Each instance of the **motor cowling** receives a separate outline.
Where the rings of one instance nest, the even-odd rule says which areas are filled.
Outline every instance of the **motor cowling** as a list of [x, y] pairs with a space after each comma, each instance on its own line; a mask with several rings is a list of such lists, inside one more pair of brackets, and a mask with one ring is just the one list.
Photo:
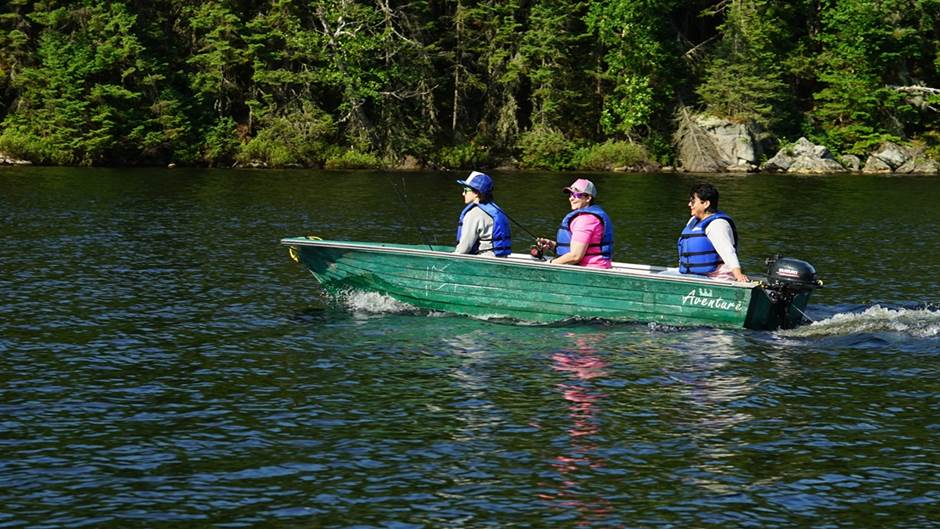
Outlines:
[[815, 268], [808, 262], [798, 259], [787, 257], [775, 256], [766, 260], [768, 266], [767, 275], [767, 283], [770, 288], [795, 293], [799, 293], [811, 291], [822, 286], [822, 282], [818, 278]]

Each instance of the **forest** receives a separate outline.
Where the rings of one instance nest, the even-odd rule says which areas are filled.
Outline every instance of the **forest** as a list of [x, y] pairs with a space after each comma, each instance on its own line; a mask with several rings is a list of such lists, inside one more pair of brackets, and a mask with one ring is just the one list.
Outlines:
[[394, 167], [459, 168], [505, 166], [558, 170], [600, 167], [603, 162], [674, 164], [677, 120], [683, 112], [703, 113], [755, 126], [767, 143], [782, 146], [803, 136], [838, 153], [863, 155], [885, 140], [916, 146], [940, 158], [940, 0], [62, 0], [5, 0], [0, 19], [0, 151], [42, 165], [258, 165], [272, 167]]

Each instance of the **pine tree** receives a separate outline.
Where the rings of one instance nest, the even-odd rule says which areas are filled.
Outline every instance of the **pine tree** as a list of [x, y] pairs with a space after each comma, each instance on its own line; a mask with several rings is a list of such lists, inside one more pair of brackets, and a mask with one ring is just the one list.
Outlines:
[[720, 29], [721, 39], [708, 61], [704, 82], [697, 87], [697, 92], [704, 102], [709, 113], [741, 122], [754, 122], [767, 129], [779, 128], [782, 117], [792, 116], [793, 102], [788, 84], [784, 81], [785, 63], [787, 34], [782, 19], [779, 15], [780, 2], [773, 0], [734, 0], [723, 5], [725, 17]]
[[187, 77], [195, 104], [205, 115], [200, 121], [202, 158], [209, 164], [229, 164], [238, 151], [238, 140], [247, 134], [249, 115], [247, 104], [248, 58], [243, 17], [235, 0], [209, 0], [181, 6], [181, 21], [190, 44], [190, 51], [186, 59]]
[[593, 47], [583, 19], [586, 13], [588, 2], [583, 0], [542, 0], [533, 3], [530, 13], [520, 52], [524, 61], [524, 72], [531, 88], [531, 125], [533, 129], [560, 130], [572, 137], [595, 138], [597, 117], [593, 105], [593, 91], [590, 67], [594, 64]]
[[29, 45], [32, 26], [26, 15], [31, 2], [27, 0], [8, 0], [6, 10], [0, 13], [0, 119], [1, 121], [16, 95], [14, 87], [15, 80], [23, 69], [31, 64], [33, 57]]
[[887, 0], [880, 2], [861, 0], [822, 0], [821, 31], [818, 38], [821, 47], [819, 80], [824, 87], [814, 94], [816, 104], [809, 115], [820, 134], [819, 139], [837, 149], [859, 154], [867, 152], [871, 146], [888, 139], [898, 140], [916, 133], [920, 122], [918, 111], [908, 95], [894, 87], [938, 79], [936, 63], [939, 3], [935, 0]]
[[34, 11], [30, 16], [40, 27], [35, 64], [23, 69], [15, 84], [19, 97], [14, 111], [6, 117], [0, 143], [39, 162], [65, 164], [96, 164], [111, 160], [128, 161], [139, 156], [140, 146], [134, 139], [150, 105], [143, 91], [152, 81], [153, 65], [135, 34], [136, 17], [121, 1], [101, 5], [91, 2], [77, 2], [68, 7]]
[[597, 41], [605, 50], [597, 71], [603, 105], [600, 123], [605, 133], [636, 140], [655, 135], [662, 124], [670, 122], [670, 111], [675, 101], [676, 87], [684, 69], [679, 58], [681, 54], [674, 44], [677, 40], [670, 18], [679, 4], [678, 0], [652, 0], [641, 2], [626, 0], [596, 1], [591, 2], [586, 20]]
[[518, 0], [459, 0], [453, 18], [457, 38], [453, 82], [453, 122], [458, 140], [467, 139], [496, 151], [506, 152], [514, 145], [520, 130], [519, 109], [519, 96], [522, 66], [518, 36], [522, 29], [521, 21], [527, 15]]

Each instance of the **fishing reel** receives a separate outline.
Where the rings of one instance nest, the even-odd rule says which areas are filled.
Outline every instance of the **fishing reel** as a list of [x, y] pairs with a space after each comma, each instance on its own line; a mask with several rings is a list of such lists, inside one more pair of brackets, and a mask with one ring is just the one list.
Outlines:
[[545, 253], [546, 250], [551, 250], [552, 248], [551, 244], [547, 243], [543, 243], [540, 239], [536, 239], [536, 243], [531, 246], [529, 252], [531, 256], [535, 259], [542, 260], [542, 261], [546, 260]]

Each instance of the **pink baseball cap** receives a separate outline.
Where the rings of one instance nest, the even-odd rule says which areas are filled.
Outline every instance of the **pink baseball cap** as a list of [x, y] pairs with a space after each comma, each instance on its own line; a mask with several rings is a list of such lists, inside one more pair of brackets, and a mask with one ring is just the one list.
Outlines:
[[589, 180], [581, 178], [583, 179], [577, 179], [574, 183], [567, 187], [563, 188], [563, 192], [568, 193], [574, 192], [590, 194], [593, 197], [597, 197], [597, 190], [595, 185]]

